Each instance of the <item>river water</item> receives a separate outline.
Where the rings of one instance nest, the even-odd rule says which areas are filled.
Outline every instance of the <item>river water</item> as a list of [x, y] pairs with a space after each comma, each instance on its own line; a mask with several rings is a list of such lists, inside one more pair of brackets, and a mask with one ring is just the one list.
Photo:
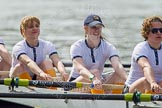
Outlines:
[[27, 15], [31, 15], [38, 16], [41, 21], [41, 33], [40, 38], [53, 42], [57, 48], [62, 61], [67, 62], [71, 62], [69, 54], [70, 45], [74, 42], [79, 39], [84, 38], [83, 23], [84, 18], [88, 15], [92, 13], [98, 14], [102, 18], [105, 25], [106, 26], [103, 30], [103, 34], [108, 41], [115, 45], [119, 52], [121, 59], [122, 63], [130, 63], [130, 59], [133, 48], [138, 42], [143, 41], [143, 39], [140, 34], [140, 29], [144, 18], [153, 15], [162, 15], [162, 0], [0, 0], [0, 35], [4, 40], [6, 44], [7, 49], [11, 52], [14, 44], [22, 39], [19, 31], [19, 27], [21, 18]]

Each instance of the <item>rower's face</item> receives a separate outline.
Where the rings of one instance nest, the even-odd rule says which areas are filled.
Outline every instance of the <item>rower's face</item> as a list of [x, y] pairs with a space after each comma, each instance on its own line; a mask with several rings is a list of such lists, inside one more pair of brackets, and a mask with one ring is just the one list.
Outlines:
[[38, 37], [40, 33], [40, 26], [37, 22], [33, 21], [34, 22], [30, 22], [27, 26], [23, 32], [24, 33], [24, 37], [27, 39], [38, 39]]
[[148, 39], [150, 42], [157, 43], [161, 43], [162, 39], [162, 23], [160, 22], [152, 22], [151, 25], [152, 23], [152, 27], [148, 35]]
[[98, 25], [91, 27], [87, 26], [87, 34], [91, 36], [101, 36], [102, 29], [102, 25]]

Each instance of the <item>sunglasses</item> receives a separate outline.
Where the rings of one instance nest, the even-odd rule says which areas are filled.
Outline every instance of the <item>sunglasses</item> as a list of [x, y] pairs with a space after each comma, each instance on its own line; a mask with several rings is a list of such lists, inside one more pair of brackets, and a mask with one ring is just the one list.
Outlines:
[[162, 32], [162, 28], [153, 28], [152, 27], [151, 32], [154, 34], [158, 33], [158, 30], [161, 34]]

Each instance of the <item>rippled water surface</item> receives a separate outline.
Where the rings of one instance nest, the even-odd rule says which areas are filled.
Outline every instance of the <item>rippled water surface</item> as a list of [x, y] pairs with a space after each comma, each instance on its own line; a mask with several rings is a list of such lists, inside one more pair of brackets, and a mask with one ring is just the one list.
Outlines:
[[116, 46], [119, 51], [119, 55], [121, 56], [122, 63], [130, 63], [130, 59], [133, 48], [138, 42], [143, 41], [143, 39], [140, 34], [140, 30], [143, 19], [148, 16], [155, 15], [162, 15], [162, 5], [161, 7], [162, 1], [160, 0], [0, 0], [0, 35], [4, 40], [6, 44], [7, 49], [11, 52], [14, 44], [22, 39], [22, 38], [19, 32], [19, 26], [21, 18], [27, 15], [34, 15], [39, 17], [41, 21], [41, 33], [40, 37], [46, 40], [49, 40], [53, 42], [57, 48], [60, 55], [63, 61], [67, 62], [71, 62], [69, 54], [69, 49], [71, 44], [80, 38], [84, 38], [83, 23], [84, 18], [89, 14], [95, 13], [101, 16], [106, 27], [102, 30], [104, 35], [110, 42]]

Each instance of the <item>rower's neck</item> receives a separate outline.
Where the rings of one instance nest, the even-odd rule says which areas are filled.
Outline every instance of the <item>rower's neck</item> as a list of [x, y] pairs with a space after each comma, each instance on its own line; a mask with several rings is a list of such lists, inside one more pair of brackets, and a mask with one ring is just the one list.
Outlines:
[[26, 41], [30, 47], [34, 47], [38, 46], [39, 42], [38, 40], [29, 40], [31, 41], [27, 40]]
[[157, 50], [161, 48], [161, 43], [157, 44], [156, 42], [156, 44], [149, 42], [148, 42], [151, 48], [152, 48]]
[[98, 40], [94, 40], [86, 39], [87, 43], [90, 48], [97, 48], [99, 45], [101, 40], [100, 39]]

